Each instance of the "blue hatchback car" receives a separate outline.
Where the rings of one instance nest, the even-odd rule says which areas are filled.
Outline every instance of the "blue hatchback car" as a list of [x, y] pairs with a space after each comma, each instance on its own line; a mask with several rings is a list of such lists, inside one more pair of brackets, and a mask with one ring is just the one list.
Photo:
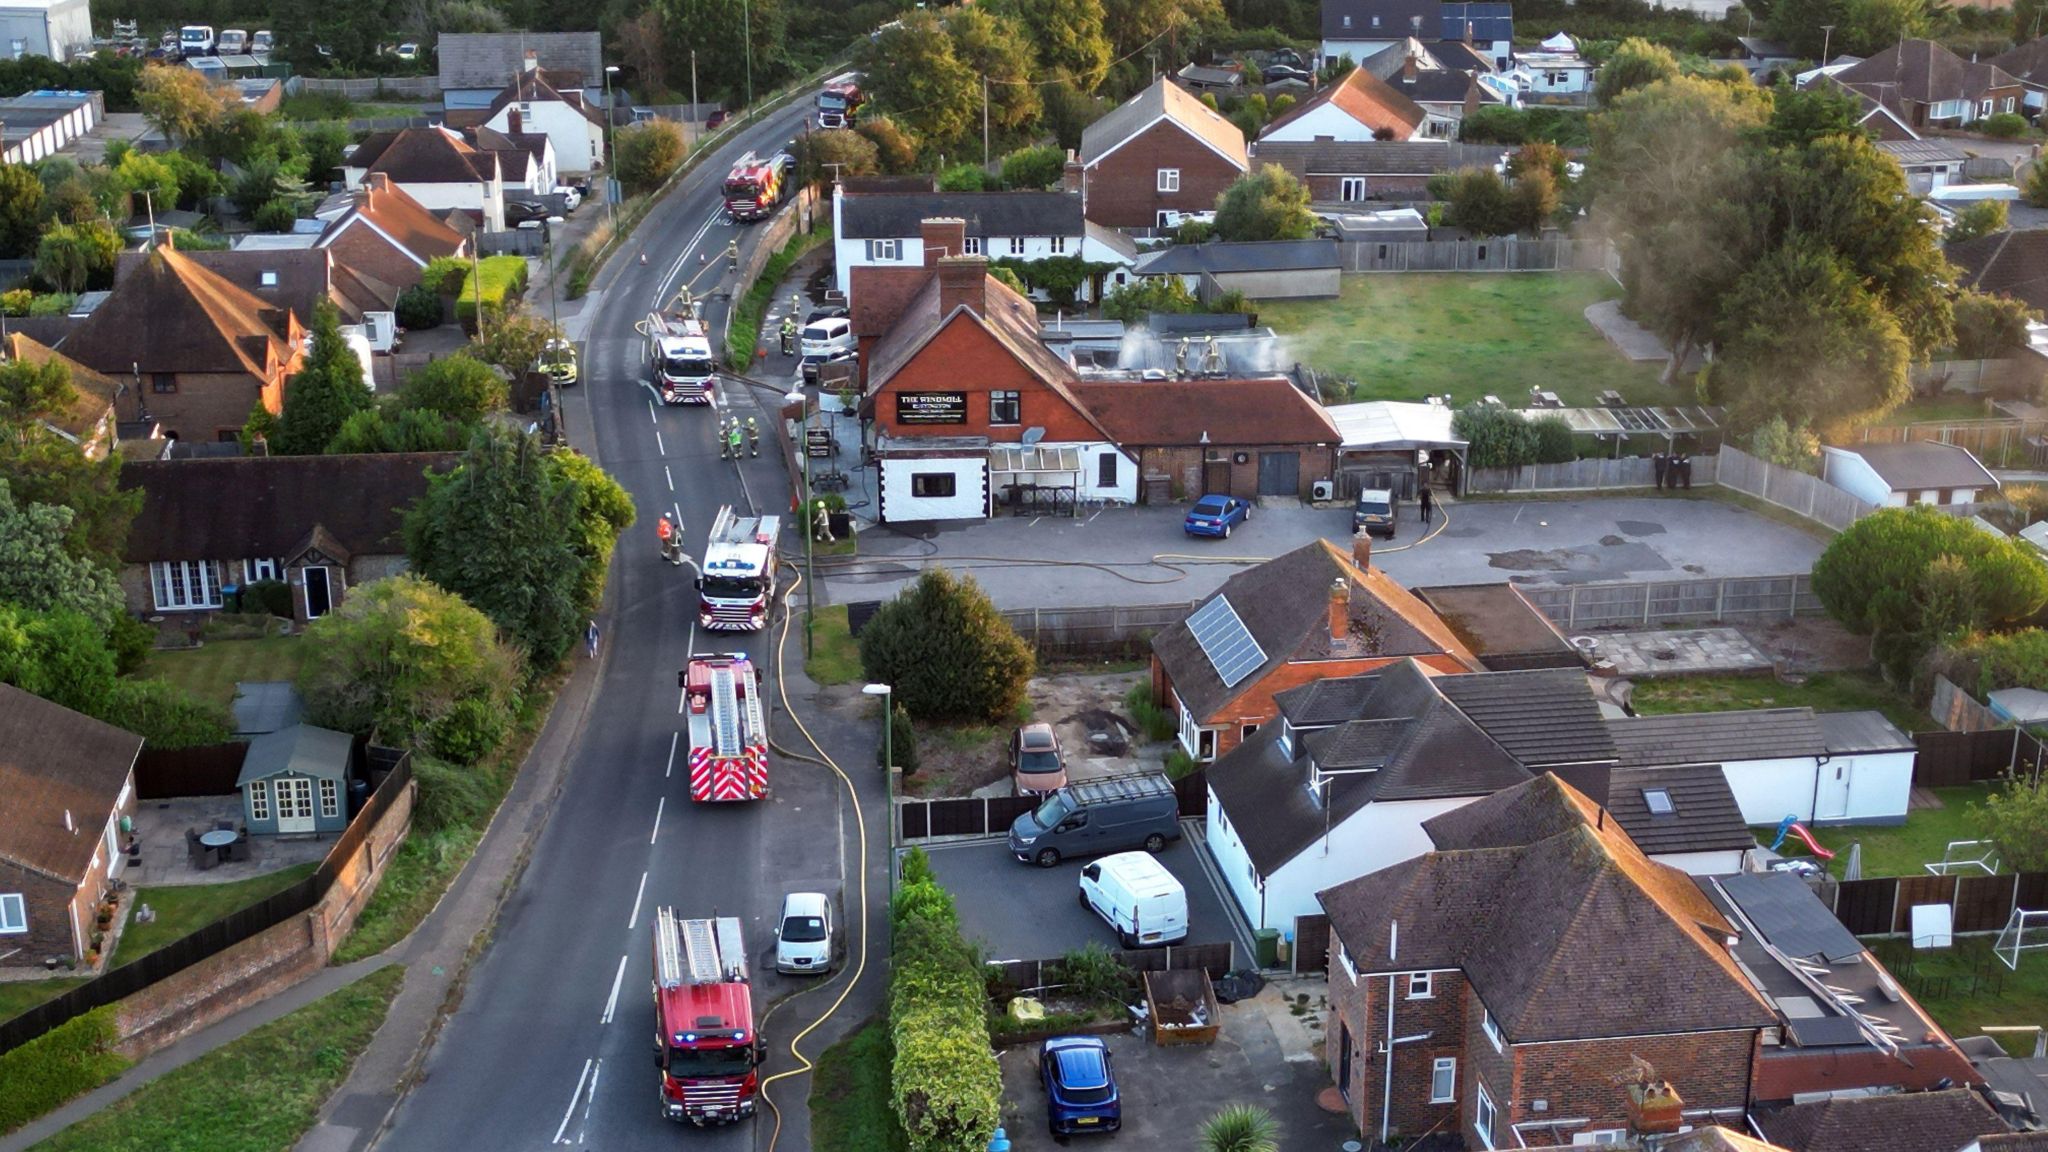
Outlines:
[[1121, 1120], [1120, 1097], [1114, 1078], [1110, 1054], [1104, 1041], [1094, 1036], [1053, 1037], [1044, 1042], [1041, 1054], [1041, 1075], [1048, 1094], [1048, 1120], [1051, 1133], [1057, 1136], [1119, 1129]]
[[1188, 535], [1228, 538], [1234, 525], [1250, 518], [1252, 504], [1235, 496], [1205, 495], [1191, 507], [1184, 520], [1184, 530]]

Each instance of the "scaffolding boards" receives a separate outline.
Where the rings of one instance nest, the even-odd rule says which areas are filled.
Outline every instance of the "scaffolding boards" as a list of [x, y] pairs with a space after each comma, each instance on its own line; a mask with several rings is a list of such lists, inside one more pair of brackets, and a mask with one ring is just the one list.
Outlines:
[[672, 907], [657, 908], [655, 930], [656, 982], [664, 990], [696, 985], [746, 982], [749, 976], [740, 921], [735, 917], [679, 919]]

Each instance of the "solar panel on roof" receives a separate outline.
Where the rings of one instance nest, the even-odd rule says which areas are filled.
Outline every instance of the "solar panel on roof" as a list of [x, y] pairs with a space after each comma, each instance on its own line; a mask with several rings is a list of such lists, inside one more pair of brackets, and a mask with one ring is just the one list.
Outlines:
[[1266, 656], [1224, 595], [1219, 595], [1188, 618], [1188, 625], [1225, 687], [1233, 687], [1266, 661]]

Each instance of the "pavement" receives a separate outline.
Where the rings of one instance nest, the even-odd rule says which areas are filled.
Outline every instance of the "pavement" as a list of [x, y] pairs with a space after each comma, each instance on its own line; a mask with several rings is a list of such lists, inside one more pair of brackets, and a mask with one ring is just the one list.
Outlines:
[[[973, 576], [1002, 608], [1186, 603], [1206, 597], [1236, 572], [1320, 538], [1350, 548], [1350, 510], [1346, 507], [1262, 507], [1227, 540], [1190, 538], [1180, 529], [1186, 506], [1115, 508], [1077, 519], [1004, 517], [983, 521], [874, 526], [861, 533], [859, 557], [819, 563], [828, 596], [833, 602], [890, 598], [927, 566], [938, 565]], [[1403, 507], [1396, 540], [1374, 540], [1373, 562], [1406, 586], [1512, 581], [1543, 584], [1774, 575], [1809, 572], [1825, 544], [1818, 536], [1731, 504], [1700, 496], [1670, 495], [1515, 501], [1439, 501], [1438, 531], [1426, 535], [1413, 505]]]
[[[1016, 861], [1003, 841], [982, 841], [923, 845], [936, 878], [955, 898], [965, 939], [978, 942], [990, 960], [1050, 960], [1095, 943], [1114, 950], [1119, 946], [1113, 930], [1077, 900], [1081, 860], [1066, 861], [1048, 870]], [[1155, 857], [1184, 884], [1189, 904], [1189, 945], [1234, 941], [1235, 933], [1214, 882], [1202, 868], [1192, 839], [1200, 833], [1184, 829], [1184, 836]]]
[[1601, 633], [1597, 635], [1599, 657], [1612, 663], [1617, 675], [1636, 679], [1680, 675], [1719, 675], [1766, 671], [1773, 667], [1773, 661], [1735, 628], [1717, 627], [1709, 628], [1612, 633]]

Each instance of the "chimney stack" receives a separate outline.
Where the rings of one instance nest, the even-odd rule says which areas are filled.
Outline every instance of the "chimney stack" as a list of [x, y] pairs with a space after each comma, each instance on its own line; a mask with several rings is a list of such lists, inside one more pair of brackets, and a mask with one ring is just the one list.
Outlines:
[[948, 316], [957, 308], [964, 305], [979, 315], [986, 314], [986, 287], [988, 262], [984, 256], [942, 256], [937, 263], [937, 273], [939, 281], [939, 314], [941, 318]]
[[1463, 31], [1463, 41], [1467, 46], [1471, 46], [1473, 42], [1474, 30], [1474, 24], [1472, 20], [1468, 19], [1464, 22]]
[[509, 125], [508, 130], [510, 134], [516, 135], [523, 132], [523, 118], [520, 108], [515, 105], [509, 109]]
[[1372, 546], [1370, 534], [1362, 529], [1354, 532], [1352, 543], [1352, 556], [1354, 564], [1363, 571], [1369, 571], [1371, 567], [1371, 554]]
[[1328, 610], [1328, 623], [1331, 642], [1335, 644], [1342, 643], [1350, 633], [1350, 586], [1346, 577], [1340, 576], [1333, 580], [1329, 591]]
[[965, 255], [965, 220], [959, 218], [935, 217], [922, 220], [920, 224], [920, 232], [923, 248], [923, 263], [926, 268], [937, 268], [940, 258]]
[[1628, 1084], [1628, 1116], [1631, 1129], [1639, 1136], [1676, 1134], [1681, 1129], [1683, 1102], [1675, 1089], [1665, 1081], [1659, 1080]]
[[1083, 191], [1084, 168], [1074, 150], [1069, 150], [1062, 173], [1062, 190], [1071, 193]]
[[1417, 58], [1417, 49], [1411, 48], [1407, 53], [1404, 59], [1401, 76], [1404, 84], [1411, 85], [1416, 81], [1418, 67]]
[[537, 72], [538, 68], [537, 51], [532, 49], [526, 49], [523, 55], [523, 71], [528, 74]]

